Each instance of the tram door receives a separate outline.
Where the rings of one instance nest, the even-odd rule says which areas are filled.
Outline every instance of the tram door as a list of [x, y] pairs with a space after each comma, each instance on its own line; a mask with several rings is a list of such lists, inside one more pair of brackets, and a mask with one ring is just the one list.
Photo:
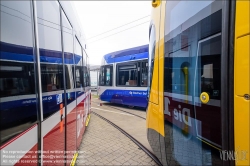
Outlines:
[[[42, 102], [43, 108], [42, 131], [41, 139], [42, 141], [42, 145], [41, 149], [43, 152], [43, 157], [42, 159], [44, 163], [50, 163], [54, 161], [54, 158], [49, 158], [46, 156], [57, 156], [56, 160], [60, 161], [64, 161], [65, 139], [65, 109], [66, 105], [65, 100], [64, 88], [69, 89], [71, 85], [67, 84], [65, 86], [64, 74], [63, 76], [65, 66], [63, 66], [63, 55], [61, 41], [62, 41], [61, 34], [60, 7], [58, 1], [37, 1], [37, 18], [38, 24], [39, 46], [40, 58], [41, 80], [42, 91], [43, 95]], [[69, 79], [67, 76], [65, 79]], [[61, 163], [57, 163], [60, 165]]]
[[77, 138], [77, 148], [78, 146], [79, 148], [82, 137], [84, 126], [83, 122], [85, 102], [84, 104], [85, 93], [84, 95], [85, 90], [84, 85], [84, 74], [83, 63], [84, 59], [81, 45], [80, 44], [77, 39], [76, 37], [75, 39], [75, 56], [74, 54], [75, 62], [75, 75], [76, 101], [76, 115], [77, 117], [76, 122], [77, 120], [76, 128], [77, 128], [76, 132]]
[[[159, 123], [157, 122], [162, 121], [161, 116], [157, 116], [162, 114], [162, 108], [161, 110], [162, 105], [160, 105], [159, 100], [159, 94], [161, 94], [162, 89], [159, 88], [163, 86], [159, 86], [163, 81], [163, 77], [160, 77], [159, 69], [160, 63], [162, 60], [160, 62], [160, 56], [164, 54], [158, 51], [163, 49], [159, 49], [160, 42], [159, 41], [160, 36], [160, 32], [158, 32], [156, 27], [160, 27], [160, 21], [162, 20], [156, 19], [157, 21], [153, 24], [150, 27], [149, 48], [149, 56], [148, 61], [149, 67], [148, 65], [149, 70], [148, 75], [148, 84], [147, 82], [148, 88], [147, 94], [148, 102], [147, 113], [147, 117], [148, 121], [147, 126], [149, 129], [147, 134], [148, 140], [151, 146], [157, 157], [161, 160], [161, 150], [160, 143], [161, 142], [155, 141], [160, 139], [160, 134], [156, 132], [162, 130], [163, 126]], [[156, 10], [156, 15], [160, 15], [161, 13], [160, 7], [159, 6]], [[162, 36], [165, 33], [161, 33]]]
[[89, 89], [89, 84], [88, 86], [89, 81], [87, 80], [89, 80], [88, 75], [88, 57], [84, 49], [83, 50], [83, 61], [84, 77], [84, 82], [85, 92], [84, 107], [83, 123], [83, 127], [85, 130], [86, 123], [85, 125], [89, 109], [89, 97], [88, 93]]
[[[66, 88], [66, 97], [67, 109], [65, 113], [66, 116], [65, 121], [66, 124], [65, 127], [66, 144], [65, 149], [67, 151], [66, 155], [67, 155], [66, 161], [67, 159], [67, 165], [70, 163], [76, 149], [76, 101], [75, 90], [76, 89], [72, 90], [76, 84], [74, 83], [75, 79], [69, 79], [74, 77], [75, 70], [74, 57], [74, 37], [72, 27], [63, 10], [61, 10], [62, 23], [63, 39], [64, 62], [65, 66], [65, 73], [66, 79], [65, 82], [67, 88], [69, 84], [71, 88], [70, 89]], [[70, 78], [66, 78], [68, 75]]]
[[195, 75], [194, 88], [194, 107], [195, 123], [196, 133], [197, 139], [201, 141], [200, 145], [201, 147], [201, 156], [206, 161], [201, 164], [221, 164], [222, 161], [220, 157], [220, 149], [222, 149], [222, 134], [221, 121], [222, 117], [221, 104], [221, 34], [219, 33], [204, 39], [198, 42], [198, 53], [196, 59]]
[[[221, 86], [226, 79], [222, 80], [221, 71], [224, 70], [221, 59], [225, 56], [222, 51], [222, 37], [223, 3], [220, 1], [169, 1], [166, 3], [165, 34], [165, 80], [164, 84], [165, 98], [165, 146], [167, 163], [171, 165], [221, 165], [224, 163], [222, 150], [227, 142], [222, 137], [225, 127], [222, 131], [222, 120], [224, 117], [221, 100], [222, 100], [222, 90]], [[228, 76], [224, 75], [225, 79]]]

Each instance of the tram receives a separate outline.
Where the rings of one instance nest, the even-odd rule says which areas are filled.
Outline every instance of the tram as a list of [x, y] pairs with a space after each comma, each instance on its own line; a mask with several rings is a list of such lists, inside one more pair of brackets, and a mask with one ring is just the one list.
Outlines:
[[75, 161], [82, 137], [90, 118], [90, 107], [91, 95], [89, 73], [89, 58], [86, 52], [86, 42], [79, 21], [74, 13], [74, 9], [69, 2], [63, 1], [34, 1], [27, 0], [23, 1], [0, 1], [1, 13], [0, 70], [0, 135], [1, 165], [70, 165]]
[[104, 55], [100, 69], [99, 78], [99, 83], [98, 92], [100, 100], [108, 102], [126, 105], [130, 107], [134, 107], [135, 106], [145, 108], [147, 107], [147, 88], [148, 78], [147, 80], [148, 72], [148, 45], [144, 45], [137, 47], [131, 48], [114, 52]]
[[152, 0], [152, 10], [149, 35], [149, 100], [147, 110], [147, 135], [149, 143], [157, 156], [161, 161], [163, 165], [250, 165], [250, 139], [249, 135], [250, 127], [249, 121], [250, 115], [250, 69], [249, 65], [250, 59], [250, 21], [250, 2], [237, 0], [235, 1], [216, 1], [212, 0], [206, 1], [192, 1], [182, 0], [170, 1]]

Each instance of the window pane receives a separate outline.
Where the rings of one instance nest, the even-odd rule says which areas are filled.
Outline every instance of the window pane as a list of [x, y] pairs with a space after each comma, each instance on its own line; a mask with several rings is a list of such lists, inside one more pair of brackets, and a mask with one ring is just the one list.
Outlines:
[[[64, 54], [64, 60], [65, 64], [71, 64], [75, 63], [73, 61], [73, 35], [72, 28], [68, 20], [63, 11], [62, 10], [62, 15], [63, 37]], [[67, 81], [69, 81], [68, 79]]]
[[90, 67], [89, 62], [89, 58], [87, 55], [86, 67], [87, 65], [87, 86], [90, 86]]
[[76, 88], [82, 88], [83, 86], [82, 82], [83, 78], [83, 76], [82, 67], [80, 66], [76, 66], [75, 68], [76, 72], [75, 75], [76, 79], [75, 80], [76, 84]]
[[56, 63], [62, 63], [61, 41], [60, 20], [59, 6], [58, 2], [54, 1], [37, 1], [37, 10], [38, 24], [39, 44], [40, 50], [41, 62], [50, 62], [52, 61]]
[[168, 92], [187, 95], [193, 93], [193, 89], [192, 84], [193, 86], [194, 75], [190, 74], [190, 71], [192, 71], [195, 64], [196, 63], [192, 62], [192, 58], [190, 53], [190, 49], [189, 47], [185, 47], [181, 49], [174, 52], [170, 53], [168, 58], [165, 59], [165, 86], [166, 91]]
[[42, 88], [43, 92], [48, 92], [53, 91], [62, 90], [64, 89], [63, 84], [63, 67], [62, 65], [48, 64], [41, 64], [41, 70]]
[[106, 71], [105, 76], [105, 85], [108, 86], [112, 86], [112, 82], [113, 70], [113, 66], [106, 66], [105, 69], [105, 73]]
[[74, 54], [75, 62], [75, 66], [76, 64], [75, 69], [76, 73], [75, 74], [76, 78], [75, 83], [76, 84], [76, 88], [79, 88], [84, 87], [84, 79], [83, 81], [84, 74], [84, 70], [82, 66], [82, 62], [83, 58], [82, 53], [82, 48], [77, 39], [75, 39], [75, 44], [76, 42], [75, 46], [76, 50], [75, 48], [75, 56]]
[[99, 85], [102, 86], [112, 86], [112, 82], [113, 78], [112, 80], [113, 74], [113, 66], [107, 65], [106, 66], [102, 66], [100, 67], [99, 80]]
[[137, 65], [135, 64], [129, 64], [125, 65], [118, 65], [118, 85], [133, 86], [137, 86], [137, 78], [138, 80], [137, 71]]
[[220, 72], [220, 68], [221, 60], [220, 62], [221, 50], [221, 36], [219, 36], [206, 41], [205, 41], [200, 44], [200, 53], [198, 59], [198, 65], [200, 66], [197, 66], [200, 72], [198, 76], [199, 85], [200, 89], [196, 95], [198, 97], [199, 97], [201, 92], [208, 92], [210, 95], [210, 99], [220, 99], [220, 94], [221, 90], [220, 83], [221, 74]]
[[75, 55], [74, 56], [75, 60], [75, 64], [78, 66], [82, 66], [83, 64], [83, 63], [82, 48], [77, 39], [75, 39]]
[[33, 69], [33, 65], [25, 63], [9, 62], [1, 62], [0, 71], [1, 72], [0, 77], [0, 96], [3, 97], [14, 96], [23, 95], [34, 94], [35, 90], [32, 84], [33, 82], [34, 84], [34, 80], [30, 80], [35, 78], [30, 76], [30, 74]]
[[141, 62], [141, 86], [147, 86], [148, 80], [148, 62]]
[[155, 28], [156, 27], [152, 26], [150, 33], [149, 49], [149, 57], [148, 62], [149, 66], [148, 79], [149, 77], [148, 81], [148, 85], [149, 89], [148, 96], [149, 97], [151, 86], [152, 79], [153, 75], [154, 64], [155, 50], [156, 39]]
[[106, 70], [106, 81], [105, 79], [106, 85], [108, 85], [110, 84], [110, 68], [107, 67]]
[[[56, 93], [60, 93], [56, 95], [53, 93], [49, 93], [49, 97], [47, 93], [43, 93], [43, 115], [44, 119], [48, 118], [52, 114], [60, 110], [60, 103], [64, 102], [62, 98], [63, 91], [64, 87], [63, 74], [63, 63], [61, 43], [60, 17], [59, 5], [57, 1], [37, 1], [37, 17], [38, 25], [39, 45], [41, 68], [41, 72], [42, 90], [43, 92], [62, 91]], [[55, 102], [48, 102], [53, 101]], [[69, 85], [66, 86], [69, 87]]]
[[[221, 62], [220, 58], [221, 54], [221, 40], [222, 10], [222, 1], [186, 1], [169, 1], [166, 3], [165, 32], [165, 43], [164, 82], [164, 101], [165, 107], [164, 114], [165, 124], [164, 128], [165, 134], [165, 147], [167, 164], [174, 165], [219, 165], [223, 164], [220, 155], [222, 144], [221, 117], [222, 117], [220, 104]], [[210, 101], [205, 104], [201, 103], [200, 96], [203, 91], [210, 96]]]
[[84, 49], [83, 50], [83, 59], [84, 73], [83, 82], [84, 80], [84, 87], [86, 87], [90, 85], [89, 82], [89, 78], [88, 63], [88, 57]]
[[104, 78], [105, 72], [105, 67], [103, 66], [104, 67], [100, 67], [99, 80], [99, 86], [104, 86], [105, 84]]
[[[70, 64], [72, 65], [74, 64], [73, 51], [73, 34], [71, 26], [68, 20], [63, 11], [62, 12], [62, 23], [63, 29], [62, 27], [63, 33], [63, 39], [64, 57], [64, 63], [68, 65]], [[65, 84], [66, 82], [66, 88], [69, 89], [70, 89], [70, 80], [68, 74], [66, 74], [66, 79]], [[66, 73], [69, 71], [66, 69], [67, 65], [65, 68]]]
[[0, 114], [0, 146], [32, 126], [37, 122], [37, 113], [35, 89], [35, 80], [34, 75], [31, 74], [34, 69], [33, 44], [32, 36], [31, 13], [30, 1], [1, 1], [0, 2], [1, 9], [0, 20], [0, 32], [1, 36], [0, 47]]
[[83, 50], [83, 66], [87, 66], [87, 55], [84, 49]]
[[88, 85], [88, 73], [87, 68], [85, 65], [83, 68], [84, 74], [83, 72], [84, 76], [83, 74], [84, 87], [87, 87]]

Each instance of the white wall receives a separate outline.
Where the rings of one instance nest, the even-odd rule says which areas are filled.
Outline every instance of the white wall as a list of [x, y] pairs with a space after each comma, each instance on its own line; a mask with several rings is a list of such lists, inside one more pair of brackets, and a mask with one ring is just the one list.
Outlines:
[[98, 75], [98, 71], [90, 71], [91, 87], [92, 86], [98, 86], [98, 82], [96, 81], [98, 81], [97, 77], [98, 77], [97, 73]]

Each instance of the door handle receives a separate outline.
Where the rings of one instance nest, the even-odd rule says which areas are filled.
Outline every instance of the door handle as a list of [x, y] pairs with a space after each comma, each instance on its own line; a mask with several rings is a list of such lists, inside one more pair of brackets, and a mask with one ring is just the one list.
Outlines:
[[203, 104], [207, 104], [209, 101], [210, 100], [209, 95], [207, 92], [202, 92], [200, 95], [200, 99]]
[[245, 94], [244, 97], [245, 100], [250, 100], [250, 95], [249, 94]]

